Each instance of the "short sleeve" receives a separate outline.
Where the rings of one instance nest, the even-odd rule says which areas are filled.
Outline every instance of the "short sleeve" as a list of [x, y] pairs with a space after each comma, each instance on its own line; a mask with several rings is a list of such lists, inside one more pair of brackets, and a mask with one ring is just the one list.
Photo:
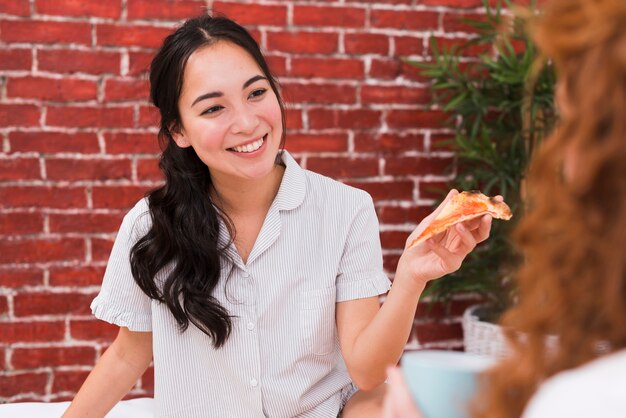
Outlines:
[[101, 290], [91, 304], [91, 309], [94, 316], [102, 320], [122, 327], [126, 327], [130, 330], [148, 332], [152, 330], [151, 319], [151, 300], [136, 283], [131, 273], [130, 258], [130, 252], [133, 245], [147, 230], [147, 220], [149, 216], [147, 205], [143, 199], [125, 216], [114, 243], [110, 257], [106, 268]]
[[366, 192], [361, 193], [362, 198], [359, 206], [348, 233], [336, 280], [337, 302], [359, 299], [384, 294], [390, 289], [390, 282], [383, 270], [383, 262], [379, 231], [379, 225], [372, 199]]

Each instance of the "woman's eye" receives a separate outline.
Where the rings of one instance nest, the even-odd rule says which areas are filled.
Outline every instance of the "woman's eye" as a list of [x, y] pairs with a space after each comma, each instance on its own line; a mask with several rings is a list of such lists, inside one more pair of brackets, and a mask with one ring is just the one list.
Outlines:
[[214, 106], [212, 107], [211, 107], [202, 112], [201, 116], [202, 115], [215, 113], [224, 108], [221, 106]]
[[267, 89], [256, 89], [258, 90], [254, 90], [251, 94], [250, 92], [250, 97], [253, 98], [259, 97], [266, 93]]

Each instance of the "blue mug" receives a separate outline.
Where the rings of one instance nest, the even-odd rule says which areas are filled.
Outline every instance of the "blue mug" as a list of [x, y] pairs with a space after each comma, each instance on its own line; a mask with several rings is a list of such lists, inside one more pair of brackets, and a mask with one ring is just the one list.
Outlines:
[[469, 418], [468, 404], [476, 393], [478, 375], [494, 365], [495, 361], [490, 358], [461, 352], [437, 350], [424, 350], [405, 353], [402, 358], [401, 368], [408, 387], [425, 418]]

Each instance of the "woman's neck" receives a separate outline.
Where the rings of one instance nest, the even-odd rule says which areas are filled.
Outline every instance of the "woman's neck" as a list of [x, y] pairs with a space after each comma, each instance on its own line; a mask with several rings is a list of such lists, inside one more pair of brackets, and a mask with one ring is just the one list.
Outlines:
[[266, 176], [261, 179], [245, 181], [220, 178], [213, 178], [213, 189], [211, 192], [211, 197], [215, 204], [228, 215], [233, 217], [252, 216], [261, 212], [265, 214], [271, 205], [279, 189], [285, 169], [284, 166], [276, 164], [271, 172]]

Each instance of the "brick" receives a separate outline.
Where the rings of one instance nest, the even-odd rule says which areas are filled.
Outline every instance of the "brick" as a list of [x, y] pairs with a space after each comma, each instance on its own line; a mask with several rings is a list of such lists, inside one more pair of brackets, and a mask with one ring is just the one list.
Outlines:
[[[482, 7], [483, 3], [483, 0], [421, 0], [422, 4], [430, 6], [443, 6], [461, 8], [471, 8]], [[495, 0], [490, 0], [490, 3], [493, 4]]]
[[386, 224], [396, 224], [400, 225], [405, 224], [417, 224], [432, 211], [430, 208], [422, 206], [412, 206], [408, 207], [392, 206], [382, 206], [377, 209], [378, 216], [381, 223]]
[[442, 20], [443, 26], [444, 31], [448, 33], [455, 32], [476, 33], [476, 29], [461, 20], [468, 19], [482, 21], [486, 21], [486, 14], [468, 13], [445, 13]]
[[51, 106], [47, 108], [46, 125], [48, 126], [69, 127], [110, 128], [133, 127], [134, 111], [133, 106], [117, 107], [88, 107], [66, 106]]
[[437, 322], [435, 323], [419, 324], [415, 326], [415, 333], [420, 344], [423, 344], [433, 342], [451, 340], [462, 339], [463, 335], [461, 323], [445, 323]]
[[57, 79], [42, 77], [28, 77], [9, 77], [7, 81], [7, 97], [18, 98], [28, 98], [55, 101], [84, 101], [97, 99], [97, 85], [96, 81], [69, 78]]
[[295, 57], [292, 59], [290, 75], [294, 76], [306, 78], [320, 77], [324, 78], [349, 79], [364, 79], [364, 65], [363, 61], [356, 59], [346, 59]]
[[442, 200], [446, 195], [449, 190], [448, 186], [445, 182], [439, 181], [420, 181], [418, 187], [418, 193], [420, 199], [431, 199]]
[[110, 256], [113, 244], [113, 240], [96, 238], [92, 238], [91, 242], [92, 242], [91, 250], [92, 254], [92, 259], [95, 261], [108, 261]]
[[307, 168], [315, 172], [334, 178], [353, 178], [374, 176], [378, 175], [378, 158], [357, 158], [335, 157], [311, 157], [307, 159]]
[[107, 74], [119, 74], [121, 66], [121, 57], [119, 52], [107, 51], [89, 50], [85, 51], [81, 50], [59, 49], [50, 50], [44, 49], [37, 49], [38, 68], [43, 71], [66, 74], [79, 73], [83, 73], [96, 75]]
[[410, 234], [410, 231], [399, 231], [391, 230], [389, 231], [383, 231], [380, 233], [381, 243], [382, 247], [386, 249], [404, 249], [407, 239]]
[[406, 86], [387, 86], [365, 85], [361, 87], [361, 102], [364, 104], [428, 104], [431, 98], [429, 90], [425, 88], [414, 88]]
[[65, 332], [65, 325], [64, 321], [29, 321], [25, 322], [0, 322], [0, 342], [5, 343], [28, 342], [51, 342], [63, 340]]
[[334, 134], [302, 134], [292, 134], [288, 136], [286, 147], [289, 151], [297, 153], [302, 152], [343, 152], [348, 151], [348, 137], [346, 133]]
[[12, 364], [15, 369], [32, 369], [42, 367], [50, 367], [80, 365], [94, 365], [96, 353], [94, 347], [76, 346], [70, 347], [48, 347], [26, 348], [14, 348], [11, 360]]
[[9, 208], [30, 207], [65, 208], [86, 207], [86, 193], [84, 188], [80, 187], [29, 186], [8, 186], [6, 187], [0, 187], [0, 208], [11, 207]]
[[70, 233], [74, 232], [85, 233], [113, 233], [118, 231], [123, 216], [123, 212], [115, 213], [93, 213], [49, 214], [49, 224], [50, 232]]
[[44, 395], [48, 379], [48, 373], [42, 372], [34, 372], [30, 373], [19, 373], [15, 374], [11, 373], [4, 373], [0, 374], [0, 396], [5, 397], [9, 397], [28, 392]]
[[377, 28], [390, 28], [414, 30], [420, 30], [422, 31], [438, 29], [439, 16], [439, 12], [421, 11], [412, 11], [402, 10], [400, 11], [381, 9], [371, 11], [370, 19], [372, 27]]
[[40, 14], [64, 16], [93, 17], [101, 17], [118, 19], [121, 15], [121, 0], [110, 0], [105, 2], [100, 0], [35, 0], [35, 11]]
[[148, 187], [132, 186], [94, 186], [92, 194], [93, 204], [93, 208], [122, 209], [129, 209], [135, 205], [139, 199], [143, 197], [148, 190]]
[[43, 220], [43, 215], [39, 213], [19, 212], [12, 213], [0, 213], [0, 235], [17, 235], [41, 233], [44, 227]]
[[431, 145], [431, 150], [436, 151], [450, 151], [454, 150], [455, 139], [452, 136], [443, 134], [432, 134], [430, 139]]
[[367, 109], [345, 110], [315, 108], [309, 110], [309, 118], [310, 128], [315, 129], [334, 128], [357, 129], [371, 129], [380, 126], [381, 112]]
[[149, 73], [150, 65], [153, 58], [155, 54], [151, 52], [136, 52], [132, 51], [128, 53], [129, 59], [129, 71], [128, 75], [133, 76], [144, 75]]
[[389, 52], [389, 40], [388, 36], [384, 35], [365, 33], [346, 33], [344, 36], [344, 45], [346, 53], [351, 54], [376, 54], [387, 55]]
[[105, 80], [104, 99], [109, 102], [120, 101], [148, 101], [150, 96], [149, 85], [149, 81], [145, 80], [131, 79], [133, 80], [110, 79]]
[[[436, 37], [435, 40], [440, 51], [450, 50], [453, 47], [462, 47], [468, 40], [464, 38], [448, 38]], [[489, 53], [491, 47], [486, 44], [481, 44], [479, 45], [472, 45], [467, 47], [463, 49], [461, 55], [467, 57], [475, 57], [481, 54]], [[432, 47], [431, 40], [428, 44], [427, 54], [431, 54]], [[462, 65], [460, 69], [463, 69]]]
[[369, 74], [368, 74], [370, 78], [385, 80], [407, 79], [408, 80], [424, 82], [429, 82], [430, 80], [420, 74], [420, 70], [416, 67], [398, 58], [393, 59], [373, 59], [371, 63]]
[[139, 106], [139, 118], [137, 122], [137, 127], [160, 127], [160, 115], [159, 111], [156, 107], [152, 106]]
[[94, 294], [70, 293], [48, 293], [50, 292], [42, 293], [33, 292], [31, 293], [20, 293], [14, 296], [14, 312], [16, 317], [36, 315], [87, 314], [91, 313], [89, 305], [95, 296]]
[[56, 132], [9, 132], [9, 139], [10, 147], [12, 152], [36, 152], [48, 154], [53, 153], [81, 153], [85, 154], [92, 153], [99, 153], [99, 148], [98, 139], [96, 133], [84, 133], [78, 132], [74, 133]]
[[[0, 295], [0, 317], [8, 313], [8, 300], [6, 296], [4, 296]], [[2, 352], [0, 352], [0, 355], [5, 354]]]
[[97, 158], [82, 159], [60, 158], [46, 159], [46, 170], [48, 179], [53, 180], [68, 180], [72, 181], [85, 180], [96, 180], [100, 181], [113, 180], [131, 179], [132, 173], [131, 161], [126, 159], [122, 160], [96, 159]]
[[49, 274], [49, 282], [51, 286], [80, 286], [101, 285], [105, 269], [106, 268], [97, 266], [82, 265], [80, 266], [58, 267], [51, 267]]
[[331, 54], [336, 52], [338, 48], [338, 34], [334, 33], [304, 32], [267, 32], [267, 49], [277, 51], [307, 54]]
[[20, 21], [0, 21], [0, 40], [10, 43], [18, 42], [31, 43], [58, 44], [74, 44], [91, 45], [91, 26], [89, 23], [77, 22], [65, 22], [34, 20], [22, 20]]
[[454, 161], [452, 157], [404, 157], [386, 158], [385, 170], [385, 175], [399, 176], [408, 175], [425, 175], [430, 174], [439, 175], [443, 175], [447, 168], [451, 166]]
[[156, 133], [140, 133], [118, 132], [104, 133], [104, 139], [106, 146], [106, 150], [108, 154], [159, 154], [161, 151], [159, 147], [158, 139]]
[[0, 0], [0, 14], [4, 14], [22, 16], [30, 16], [30, 7], [29, 0]]
[[0, 158], [0, 181], [5, 180], [19, 180], [40, 179], [41, 177], [38, 158]]
[[112, 341], [117, 335], [120, 328], [117, 326], [104, 321], [94, 319], [92, 320], [70, 320], [69, 325], [71, 338], [77, 340], [100, 341]]
[[420, 55], [424, 54], [425, 50], [424, 45], [424, 39], [420, 37], [402, 36], [394, 37], [395, 51], [396, 55], [403, 56], [416, 55]]
[[443, 128], [448, 115], [445, 112], [428, 110], [428, 111], [415, 109], [413, 110], [399, 110], [391, 110], [387, 115], [387, 123], [390, 128]]
[[41, 262], [82, 260], [85, 256], [85, 245], [83, 239], [75, 238], [52, 239], [32, 238], [23, 238], [25, 239], [6, 240], [0, 241], [0, 263], [18, 263]]
[[18, 288], [26, 286], [35, 286], [43, 284], [43, 271], [30, 268], [25, 269], [21, 268], [0, 268], [0, 287], [14, 288]]
[[39, 125], [40, 113], [40, 109], [38, 106], [27, 104], [0, 104], [0, 127], [13, 126], [11, 127], [24, 126], [35, 126]]
[[286, 26], [287, 22], [287, 9], [286, 5], [270, 5], [250, 3], [243, 4], [237, 3], [218, 1], [213, 2], [213, 11], [223, 14], [243, 25], [261, 25]]
[[159, 159], [157, 158], [143, 158], [137, 160], [137, 176], [139, 181], [146, 180], [160, 182], [164, 181], [164, 176], [158, 165]]
[[350, 7], [332, 7], [304, 6], [295, 5], [293, 11], [293, 25], [328, 27], [340, 27], [361, 28], [365, 26], [366, 13], [364, 8]]
[[480, 302], [480, 297], [472, 297], [472, 298], [460, 300], [452, 300], [447, 303], [439, 302], [425, 302], [419, 304], [416, 313], [416, 318], [445, 318], [461, 316], [467, 308]]
[[265, 55], [266, 62], [269, 68], [272, 75], [277, 76], [288, 76], [287, 66], [286, 64], [287, 60], [285, 57], [272, 55]]
[[174, 1], [170, 0], [128, 0], [128, 19], [150, 19], [173, 20], [178, 20], [206, 13], [205, 1], [178, 0]]
[[104, 136], [106, 147], [106, 152], [109, 154], [156, 154], [160, 153], [160, 149], [158, 143], [157, 133], [133, 133], [117, 132], [115, 133], [105, 133]]
[[73, 370], [54, 370], [53, 373], [52, 393], [69, 392], [77, 393], [89, 374], [89, 371]]
[[397, 266], [401, 255], [399, 254], [384, 254], [383, 257], [383, 268], [385, 272], [392, 273], [396, 271], [397, 270]]
[[369, 181], [365, 182], [347, 181], [346, 184], [364, 190], [369, 193], [376, 202], [383, 200], [393, 200], [397, 201], [408, 200], [413, 200], [413, 191], [415, 187], [414, 183], [411, 181]]
[[360, 152], [372, 152], [389, 154], [390, 153], [401, 153], [409, 151], [424, 151], [424, 134], [398, 133], [379, 134], [359, 133], [355, 136], [354, 145], [355, 151]]
[[173, 30], [169, 28], [152, 26], [136, 25], [98, 24], [96, 27], [96, 44], [100, 46], [133, 46], [149, 48], [156, 48], [160, 47], [165, 37], [169, 35]]
[[[376, 1], [372, 1], [372, 3], [383, 4], [400, 5], [398, 4], [413, 4], [415, 0], [374, 0]], [[364, 0], [345, 0], [346, 3], [364, 3]]]
[[296, 109], [286, 109], [286, 126], [290, 129], [301, 129], [303, 126], [303, 119], [302, 110]]
[[32, 66], [32, 54], [30, 49], [8, 49], [4, 46], [0, 51], [0, 71], [9, 70], [30, 70]]
[[326, 84], [304, 84], [286, 83], [282, 85], [283, 89], [283, 98], [288, 103], [317, 103], [334, 104], [338, 103], [345, 104], [352, 104], [356, 103], [356, 87], [348, 85]]

